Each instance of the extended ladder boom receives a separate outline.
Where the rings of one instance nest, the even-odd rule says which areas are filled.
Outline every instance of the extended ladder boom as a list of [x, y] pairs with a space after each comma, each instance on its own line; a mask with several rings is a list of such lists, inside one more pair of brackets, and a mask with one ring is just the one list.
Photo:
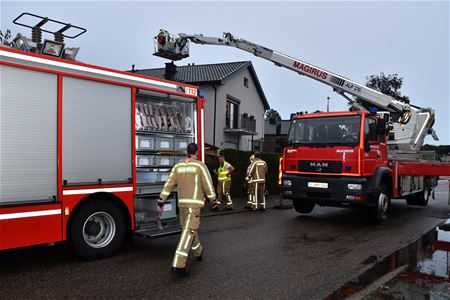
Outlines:
[[[202, 35], [193, 35], [181, 33], [177, 36], [173, 35], [162, 29], [155, 39], [156, 51], [155, 55], [174, 60], [178, 60], [189, 56], [189, 46], [188, 41], [198, 44], [207, 45], [229, 46], [240, 49], [272, 62], [276, 65], [286, 68], [321, 82], [330, 86], [338, 93], [344, 97], [356, 107], [362, 109], [363, 107], [354, 101], [357, 99], [367, 104], [381, 108], [387, 111], [402, 116], [392, 123], [395, 136], [395, 141], [390, 143], [398, 149], [405, 150], [419, 150], [423, 143], [425, 137], [428, 133], [432, 133], [434, 138], [437, 139], [435, 133], [431, 128], [434, 122], [434, 111], [429, 108], [424, 108], [412, 107], [408, 104], [395, 99], [389, 96], [331, 72], [312, 65], [300, 60], [265, 47], [256, 44], [241, 38], [236, 38], [230, 33], [224, 33], [223, 38], [211, 37], [206, 37]], [[349, 98], [347, 94], [354, 96], [355, 99]]]

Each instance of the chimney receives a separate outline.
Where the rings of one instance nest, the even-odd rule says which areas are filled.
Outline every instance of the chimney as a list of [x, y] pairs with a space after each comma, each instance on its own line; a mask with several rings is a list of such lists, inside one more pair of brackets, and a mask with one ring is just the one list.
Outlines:
[[177, 72], [177, 66], [172, 62], [168, 63], [166, 63], [165, 72], [164, 77], [165, 75], [165, 79], [172, 80], [174, 80]]

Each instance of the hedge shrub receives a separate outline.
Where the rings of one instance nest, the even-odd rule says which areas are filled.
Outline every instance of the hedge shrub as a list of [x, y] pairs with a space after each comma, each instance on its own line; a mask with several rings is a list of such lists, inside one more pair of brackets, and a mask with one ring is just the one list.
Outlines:
[[[219, 152], [225, 156], [226, 161], [230, 163], [235, 169], [234, 173], [232, 175], [232, 183], [231, 192], [233, 197], [246, 197], [246, 189], [244, 185], [247, 168], [250, 163], [249, 157], [253, 154], [249, 151], [243, 151], [231, 149], [226, 149]], [[270, 194], [279, 194], [278, 179], [278, 172], [279, 154], [269, 153], [261, 153], [261, 158], [268, 164], [268, 174], [266, 180], [266, 188]], [[217, 160], [215, 163], [210, 161], [208, 164], [211, 170], [218, 167]], [[216, 174], [212, 173], [213, 177], [217, 178]]]

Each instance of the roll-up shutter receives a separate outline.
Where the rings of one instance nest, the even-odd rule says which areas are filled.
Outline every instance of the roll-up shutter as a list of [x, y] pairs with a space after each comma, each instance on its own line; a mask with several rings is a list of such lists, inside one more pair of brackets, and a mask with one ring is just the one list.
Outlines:
[[63, 84], [63, 179], [68, 185], [97, 183], [100, 179], [102, 183], [127, 182], [132, 176], [131, 137], [131, 88], [70, 77], [64, 77]]
[[53, 199], [57, 194], [57, 75], [1, 65], [0, 71], [0, 204], [18, 203]]

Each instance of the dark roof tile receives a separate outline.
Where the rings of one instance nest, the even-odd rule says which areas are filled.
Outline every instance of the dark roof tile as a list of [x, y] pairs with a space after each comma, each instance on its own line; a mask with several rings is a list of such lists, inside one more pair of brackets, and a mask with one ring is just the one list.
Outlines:
[[[177, 66], [177, 72], [173, 78], [170, 78], [170, 80], [186, 83], [197, 85], [206, 84], [221, 83], [243, 69], [248, 68], [254, 81], [263, 103], [266, 110], [270, 109], [270, 107], [263, 91], [260, 83], [253, 66], [250, 61], [242, 61], [240, 62], [235, 62], [199, 65], [194, 64], [183, 66]], [[149, 69], [135, 70], [135, 73], [158, 78], [165, 79], [165, 68], [157, 68], [155, 69]]]

